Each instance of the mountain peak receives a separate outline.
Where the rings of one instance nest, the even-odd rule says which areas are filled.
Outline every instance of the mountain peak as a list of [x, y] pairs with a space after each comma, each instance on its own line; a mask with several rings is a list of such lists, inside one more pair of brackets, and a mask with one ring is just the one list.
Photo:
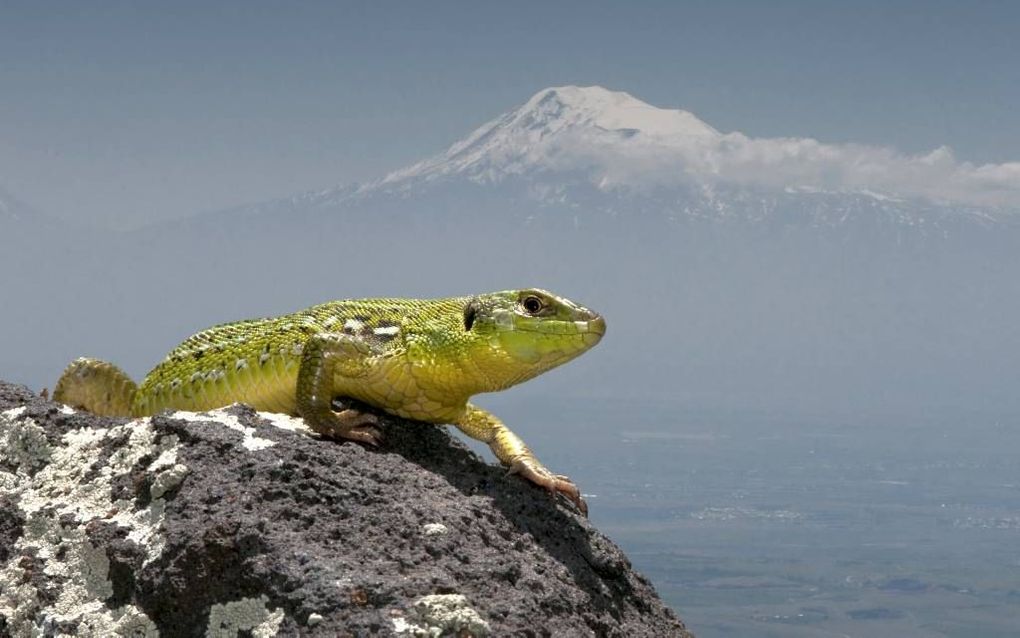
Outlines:
[[716, 130], [685, 110], [657, 108], [622, 91], [612, 91], [600, 86], [581, 87], [569, 85], [544, 89], [533, 96], [515, 112], [518, 120], [530, 119], [547, 124], [559, 123], [563, 126], [591, 126], [610, 131], [624, 131], [659, 136], [701, 136], [714, 137], [720, 135]]
[[564, 161], [595, 149], [619, 149], [623, 147], [690, 147], [713, 143], [722, 137], [720, 133], [687, 111], [657, 108], [624, 92], [614, 91], [598, 86], [560, 86], [542, 89], [519, 107], [488, 122], [441, 154], [390, 174], [382, 180], [365, 187], [409, 187], [412, 182], [429, 181], [446, 176], [461, 175], [477, 181], [497, 181], [507, 176], [561, 168]]

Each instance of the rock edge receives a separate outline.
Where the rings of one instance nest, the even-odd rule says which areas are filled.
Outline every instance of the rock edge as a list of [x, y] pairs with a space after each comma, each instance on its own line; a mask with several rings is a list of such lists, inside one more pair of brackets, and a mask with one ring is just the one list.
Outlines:
[[480, 459], [441, 428], [383, 417], [385, 442], [379, 450], [313, 438], [299, 419], [258, 413], [242, 404], [203, 414], [177, 412], [138, 420], [102, 418], [46, 401], [22, 387], [0, 382], [0, 636], [70, 635], [195, 636], [363, 636], [691, 636], [612, 541], [548, 495]]

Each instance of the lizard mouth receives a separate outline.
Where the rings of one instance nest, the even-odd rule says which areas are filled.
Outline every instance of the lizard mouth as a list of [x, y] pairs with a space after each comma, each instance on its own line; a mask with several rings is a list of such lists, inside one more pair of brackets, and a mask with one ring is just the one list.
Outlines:
[[605, 320], [599, 315], [594, 314], [593, 318], [583, 320], [565, 321], [548, 321], [537, 323], [519, 325], [514, 329], [529, 332], [536, 332], [563, 336], [578, 335], [586, 338], [593, 337], [597, 340], [605, 334], [606, 328]]
[[604, 335], [606, 330], [606, 322], [602, 316], [596, 314], [592, 319], [586, 322], [587, 326], [586, 332], [596, 334], [600, 337]]
[[575, 322], [585, 347], [588, 348], [595, 346], [601, 340], [605, 333], [606, 329], [606, 322], [601, 316], [596, 314], [593, 318], [587, 321], [581, 321]]
[[593, 317], [591, 319], [574, 322], [577, 332], [587, 337], [594, 336], [600, 338], [605, 334], [606, 328], [606, 322], [602, 316], [593, 313]]

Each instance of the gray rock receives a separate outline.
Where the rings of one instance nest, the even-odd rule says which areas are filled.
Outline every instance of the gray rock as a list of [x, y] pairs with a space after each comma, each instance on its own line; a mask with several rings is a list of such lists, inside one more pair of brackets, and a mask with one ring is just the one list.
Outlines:
[[73, 634], [91, 636], [334, 636], [338, 635], [479, 636], [689, 636], [683, 625], [617, 547], [561, 502], [480, 459], [441, 428], [384, 417], [384, 443], [378, 450], [313, 438], [301, 430], [300, 420], [263, 416], [240, 404], [205, 415], [174, 413], [138, 420], [102, 418], [45, 401], [22, 387], [0, 383], [0, 588], [0, 636]]

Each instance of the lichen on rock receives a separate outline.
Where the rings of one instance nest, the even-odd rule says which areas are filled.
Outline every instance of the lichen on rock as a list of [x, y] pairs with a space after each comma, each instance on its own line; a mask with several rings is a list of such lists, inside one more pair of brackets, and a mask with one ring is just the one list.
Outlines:
[[103, 418], [57, 406], [20, 387], [0, 384], [0, 635], [161, 636], [224, 635], [381, 635], [462, 636], [505, 635], [688, 636], [682, 624], [613, 544], [568, 507], [533, 486], [478, 458], [441, 428], [383, 416], [384, 445], [376, 449], [312, 437], [297, 419], [234, 406], [208, 413], [169, 413], [136, 420]]
[[264, 595], [257, 598], [251, 598], [215, 604], [210, 608], [208, 626], [205, 634], [206, 638], [235, 638], [242, 632], [248, 632], [255, 638], [270, 638], [277, 635], [280, 625], [284, 618], [283, 609], [267, 609], [268, 598]]
[[411, 620], [400, 617], [394, 619], [394, 630], [399, 634], [430, 638], [438, 638], [445, 635], [468, 635], [479, 638], [489, 635], [490, 626], [468, 602], [466, 597], [460, 594], [434, 594], [425, 596], [414, 602], [413, 607], [416, 616]]

